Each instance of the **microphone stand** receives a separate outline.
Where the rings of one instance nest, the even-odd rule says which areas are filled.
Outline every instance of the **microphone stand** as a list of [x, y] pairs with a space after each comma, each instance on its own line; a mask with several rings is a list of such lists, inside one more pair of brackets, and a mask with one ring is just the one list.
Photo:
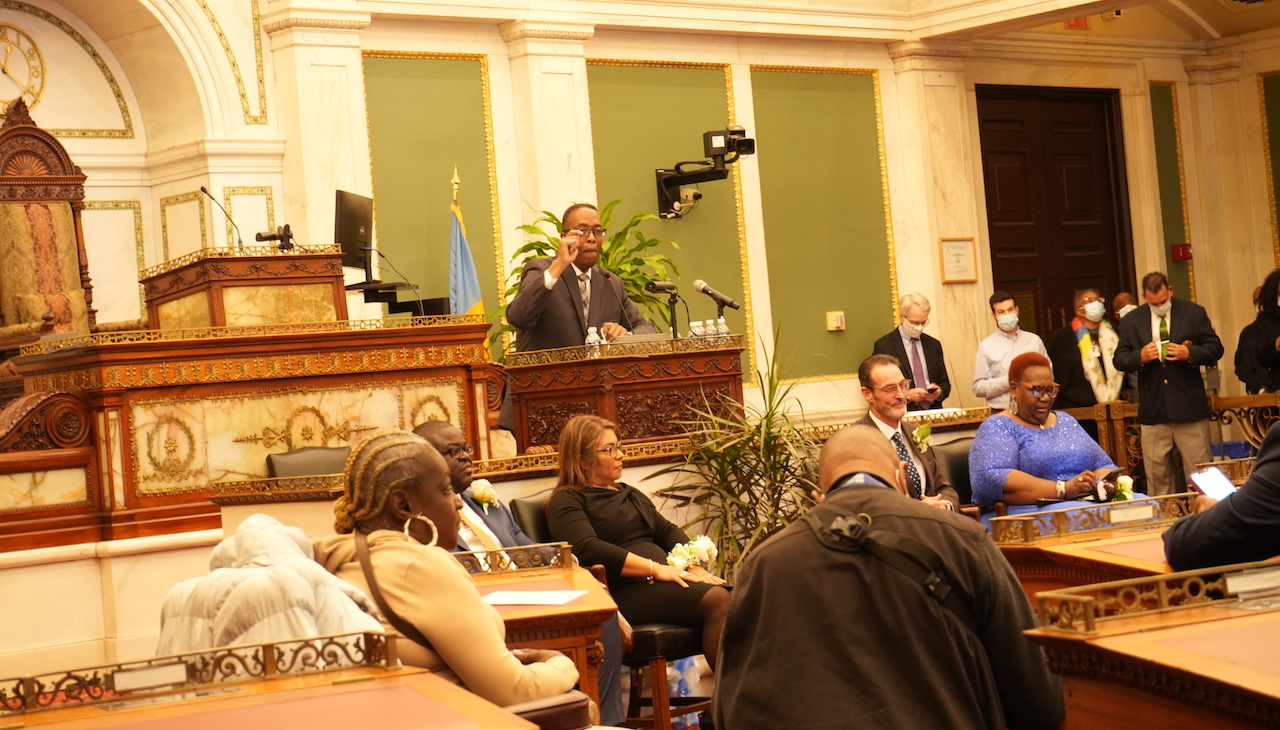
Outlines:
[[680, 338], [676, 309], [676, 305], [679, 295], [676, 290], [672, 290], [669, 295], [668, 307], [669, 315], [669, 319], [671, 326], [672, 339], [676, 339]]

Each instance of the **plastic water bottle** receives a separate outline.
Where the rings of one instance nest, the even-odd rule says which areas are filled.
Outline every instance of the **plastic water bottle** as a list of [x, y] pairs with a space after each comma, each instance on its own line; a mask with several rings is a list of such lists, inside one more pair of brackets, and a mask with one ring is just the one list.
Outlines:
[[704, 328], [702, 322], [698, 321], [691, 321], [689, 338], [695, 340], [704, 337]]
[[718, 317], [716, 332], [717, 333], [716, 340], [717, 344], [723, 345], [727, 343], [730, 336], [730, 331], [724, 318], [725, 317]]
[[601, 357], [601, 350], [602, 340], [595, 327], [589, 327], [587, 336], [585, 341], [586, 355], [589, 358], [597, 358]]
[[709, 319], [704, 322], [704, 337], [708, 344], [714, 344], [716, 340], [717, 329], [715, 320]]

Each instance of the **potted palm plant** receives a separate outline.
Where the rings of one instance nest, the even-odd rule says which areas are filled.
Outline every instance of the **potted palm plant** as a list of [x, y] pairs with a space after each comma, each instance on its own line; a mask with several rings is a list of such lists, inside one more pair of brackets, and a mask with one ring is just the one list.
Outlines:
[[775, 344], [774, 352], [768, 355], [766, 368], [756, 373], [761, 386], [762, 404], [747, 407], [722, 394], [719, 401], [704, 400], [703, 409], [693, 409], [693, 418], [686, 422], [691, 445], [685, 461], [658, 470], [647, 478], [675, 473], [674, 483], [656, 493], [692, 509], [692, 518], [683, 526], [692, 534], [706, 534], [716, 543], [718, 574], [730, 580], [752, 549], [799, 517], [813, 505], [812, 492], [816, 489], [818, 443], [807, 437], [788, 411], [795, 400], [790, 394], [792, 385], [784, 385], [779, 378]]
[[[624, 225], [610, 232], [602, 245], [598, 265], [613, 273], [622, 281], [628, 297], [637, 304], [651, 321], [662, 323], [661, 330], [670, 326], [663, 300], [643, 288], [648, 282], [666, 280], [679, 273], [676, 263], [665, 254], [654, 250], [664, 244], [678, 250], [676, 242], [646, 236], [638, 227], [643, 221], [658, 218], [652, 213], [643, 212], [635, 215]], [[519, 276], [526, 262], [535, 258], [556, 256], [563, 224], [555, 213], [544, 210], [541, 216], [531, 224], [519, 226], [519, 230], [534, 237], [512, 254], [514, 265], [509, 278], [506, 297], [508, 304], [519, 290]], [[504, 359], [499, 343], [504, 333], [514, 331], [514, 327], [502, 321], [508, 305], [503, 305], [489, 317], [494, 324], [489, 333], [490, 346], [499, 362]], [[601, 226], [608, 229], [614, 208], [623, 201], [619, 199], [609, 203], [600, 210]]]

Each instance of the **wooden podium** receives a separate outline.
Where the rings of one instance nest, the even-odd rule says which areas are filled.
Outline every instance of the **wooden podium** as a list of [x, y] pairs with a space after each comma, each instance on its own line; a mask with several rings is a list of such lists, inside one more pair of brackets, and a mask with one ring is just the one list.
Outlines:
[[707, 403], [717, 404], [723, 395], [742, 402], [742, 336], [732, 336], [716, 341], [689, 338], [603, 345], [600, 357], [589, 357], [585, 346], [511, 354], [506, 361], [515, 422], [517, 444], [522, 452], [532, 446], [556, 446], [563, 426], [575, 415], [596, 414], [618, 424], [624, 442], [674, 437], [688, 430], [683, 423], [694, 417], [689, 408], [705, 409]]

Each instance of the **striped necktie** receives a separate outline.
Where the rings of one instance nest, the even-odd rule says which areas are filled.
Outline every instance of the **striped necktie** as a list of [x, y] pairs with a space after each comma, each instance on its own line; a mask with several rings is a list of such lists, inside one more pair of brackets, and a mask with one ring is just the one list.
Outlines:
[[589, 320], [590, 271], [579, 274], [577, 277], [581, 296], [584, 320], [589, 323], [590, 319]]
[[490, 552], [498, 562], [499, 566], [504, 567], [509, 563], [509, 559], [502, 550], [502, 546], [470, 515], [468, 510], [464, 509], [458, 511], [462, 520], [481, 544], [484, 550]]

